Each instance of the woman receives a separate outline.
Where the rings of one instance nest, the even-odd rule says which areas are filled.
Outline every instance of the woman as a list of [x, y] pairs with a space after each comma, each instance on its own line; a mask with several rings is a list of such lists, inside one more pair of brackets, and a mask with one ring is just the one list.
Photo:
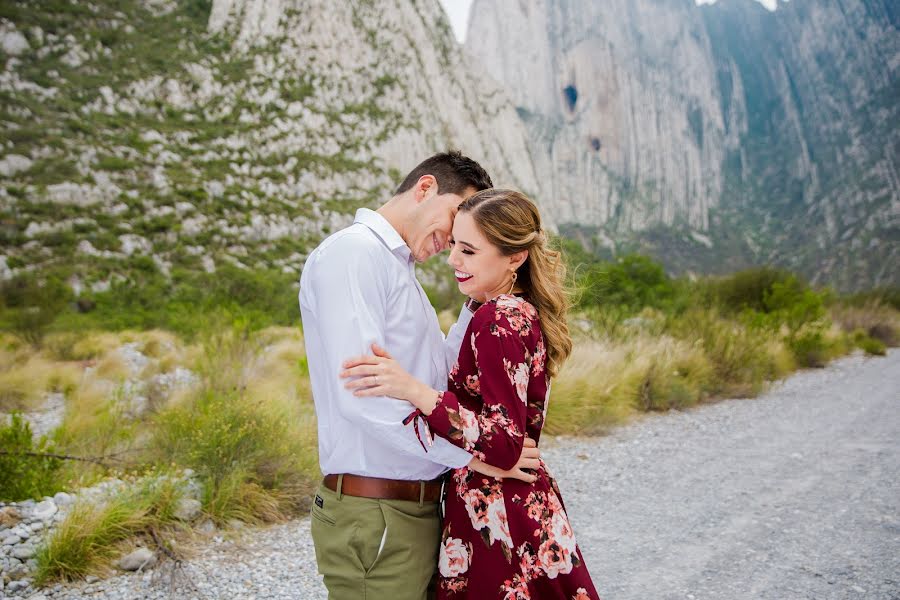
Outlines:
[[[345, 384], [360, 396], [391, 396], [409, 401], [415, 409], [405, 422], [415, 424], [418, 433], [441, 435], [488, 464], [510, 470], [520, 457], [526, 436], [538, 441], [546, 414], [549, 383], [571, 351], [563, 286], [564, 268], [558, 252], [549, 250], [536, 205], [516, 191], [490, 189], [474, 194], [460, 206], [453, 227], [449, 261], [456, 271], [460, 291], [482, 304], [472, 318], [446, 392], [439, 392], [406, 374], [390, 357], [371, 356], [356, 360], [341, 376], [357, 378]], [[464, 467], [453, 471], [448, 488], [439, 561], [439, 598], [551, 599], [582, 600], [599, 598], [578, 548], [556, 484], [541, 461], [533, 483], [490, 477]], [[422, 419], [428, 427], [418, 428]]]

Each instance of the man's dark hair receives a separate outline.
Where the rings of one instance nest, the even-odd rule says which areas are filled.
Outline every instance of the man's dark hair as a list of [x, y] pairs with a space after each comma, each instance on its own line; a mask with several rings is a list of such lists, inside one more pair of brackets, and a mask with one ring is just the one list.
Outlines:
[[423, 175], [432, 175], [436, 180], [439, 194], [453, 194], [462, 195], [468, 187], [472, 187], [479, 191], [493, 187], [491, 179], [487, 173], [477, 162], [463, 155], [458, 151], [451, 151], [444, 153], [439, 153], [425, 160], [412, 170], [397, 189], [395, 195], [401, 194], [412, 188]]

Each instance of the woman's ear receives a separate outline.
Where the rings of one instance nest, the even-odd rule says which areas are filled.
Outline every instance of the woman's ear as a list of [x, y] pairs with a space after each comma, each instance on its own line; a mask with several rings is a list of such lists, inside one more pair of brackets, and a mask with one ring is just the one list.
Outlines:
[[529, 254], [528, 250], [524, 250], [513, 254], [509, 256], [510, 264], [510, 268], [513, 270], [517, 270], [527, 259]]

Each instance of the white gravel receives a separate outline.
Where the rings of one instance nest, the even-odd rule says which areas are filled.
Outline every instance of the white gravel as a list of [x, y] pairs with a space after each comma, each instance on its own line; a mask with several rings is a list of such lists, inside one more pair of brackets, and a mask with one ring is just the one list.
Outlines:
[[[559, 480], [582, 550], [597, 587], [606, 600], [707, 599], [900, 599], [900, 351], [892, 350], [886, 358], [847, 357], [824, 369], [800, 372], [755, 400], [729, 400], [686, 411], [647, 416], [604, 437], [544, 440], [544, 456]], [[308, 518], [269, 528], [249, 530], [237, 541], [215, 539], [173, 580], [165, 564], [151, 573], [118, 576], [105, 581], [44, 590], [47, 597], [106, 599], [170, 598], [310, 599], [327, 597], [316, 571]], [[190, 577], [194, 590], [184, 582]]]

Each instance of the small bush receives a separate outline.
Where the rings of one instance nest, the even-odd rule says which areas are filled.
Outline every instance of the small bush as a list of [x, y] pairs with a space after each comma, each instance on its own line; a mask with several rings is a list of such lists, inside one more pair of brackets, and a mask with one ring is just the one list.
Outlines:
[[864, 351], [866, 354], [876, 356], [885, 356], [887, 348], [884, 342], [867, 334], [864, 330], [857, 330], [853, 336], [853, 341], [856, 346]]
[[721, 306], [729, 311], [737, 313], [747, 309], [759, 312], [769, 312], [766, 299], [774, 285], [786, 282], [793, 277], [790, 272], [770, 267], [762, 267], [740, 271], [728, 276], [713, 280], [711, 286], [714, 294]]
[[648, 356], [648, 364], [636, 382], [634, 400], [638, 409], [642, 411], [665, 411], [671, 409], [681, 409], [697, 404], [710, 388], [712, 368], [702, 349], [695, 347], [691, 348], [682, 343], [668, 342], [664, 337], [658, 345], [659, 351]]
[[100, 573], [119, 552], [120, 544], [130, 538], [173, 524], [176, 506], [183, 493], [174, 477], [161, 476], [148, 478], [102, 502], [81, 501], [71, 508], [66, 516], [36, 553], [37, 569], [35, 578], [39, 586], [57, 580], [69, 581]]
[[162, 329], [180, 334], [190, 339], [202, 333], [227, 327], [236, 319], [244, 320], [253, 331], [274, 325], [293, 325], [300, 322], [296, 296], [296, 276], [274, 271], [247, 270], [224, 264], [213, 274], [175, 269], [170, 280], [157, 272], [151, 260], [143, 261], [144, 270], [132, 272], [133, 280], [118, 283], [110, 291], [93, 295], [94, 309], [86, 314], [67, 313], [57, 327], [73, 329], [109, 329], [114, 330], [137, 329]]
[[[205, 351], [198, 369], [204, 380], [202, 387], [178, 404], [161, 411], [154, 421], [153, 450], [158, 462], [193, 468], [206, 481], [205, 510], [219, 523], [233, 518], [266, 521], [285, 517], [303, 502], [316, 461], [311, 409], [301, 410], [296, 394], [305, 385], [296, 364], [302, 355], [291, 345], [273, 340], [265, 332], [251, 336], [246, 329], [238, 329], [214, 336], [206, 342]], [[283, 336], [285, 332], [275, 332], [273, 336]], [[278, 381], [277, 389], [270, 384]]]
[[769, 353], [769, 343], [773, 334], [751, 328], [736, 321], [725, 319], [714, 310], [697, 310], [688, 311], [684, 316], [671, 319], [667, 327], [672, 334], [691, 343], [700, 343], [713, 368], [711, 387], [713, 392], [746, 396], [756, 395], [763, 387], [766, 381], [779, 375], [774, 359]]
[[[247, 520], [253, 520], [248, 514], [268, 521], [273, 512], [267, 509], [258, 515], [253, 506], [241, 506], [241, 499], [246, 499], [251, 489], [257, 492], [274, 491], [284, 484], [296, 480], [300, 473], [290, 447], [297, 442], [289, 437], [285, 421], [267, 412], [264, 406], [236, 392], [226, 393], [206, 389], [191, 401], [160, 414], [155, 426], [154, 445], [162, 460], [194, 469], [205, 480], [207, 491], [205, 508], [216, 521], [225, 522], [243, 509]], [[258, 502], [258, 494], [253, 494], [254, 505], [266, 504]]]
[[10, 359], [7, 363], [0, 362], [0, 412], [24, 411], [37, 410], [44, 402], [48, 392], [71, 393], [77, 386], [81, 374], [79, 369], [70, 365], [60, 365], [47, 360], [43, 356], [28, 349], [10, 355], [0, 351], [0, 359]]
[[545, 431], [560, 434], [592, 433], [604, 430], [623, 421], [636, 411], [652, 411], [691, 406], [702, 400], [711, 381], [712, 369], [702, 350], [666, 336], [659, 338], [642, 336], [630, 339], [610, 341], [605, 343], [583, 340], [576, 344], [573, 354], [565, 364], [559, 377], [553, 382]]
[[645, 256], [633, 254], [621, 257], [615, 263], [598, 263], [587, 268], [583, 276], [578, 279], [578, 285], [582, 290], [580, 302], [584, 306], [620, 306], [635, 310], [639, 310], [644, 307], [664, 308], [675, 296], [675, 288], [672, 281], [666, 274], [661, 264]]
[[854, 332], [863, 331], [866, 335], [879, 341], [886, 346], [894, 347], [900, 344], [900, 314], [892, 307], [875, 299], [860, 303], [844, 302], [836, 304], [830, 308], [830, 317], [847, 332]]
[[129, 169], [135, 166], [133, 162], [127, 159], [116, 156], [108, 155], [100, 157], [96, 165], [98, 169], [112, 171], [121, 171]]
[[550, 435], [561, 434], [575, 435], [602, 431], [629, 418], [634, 410], [629, 398], [618, 390], [618, 376], [626, 363], [626, 354], [622, 348], [598, 342], [584, 340], [574, 346], [572, 354], [563, 366], [561, 373], [552, 383], [549, 399], [547, 419], [543, 431]]
[[45, 454], [53, 452], [53, 446], [44, 438], [35, 443], [29, 423], [18, 413], [13, 413], [8, 424], [0, 427], [0, 501], [17, 501], [54, 494], [61, 489], [58, 477], [61, 461], [55, 458], [39, 456], [30, 456], [25, 453]]
[[[55, 442], [73, 455], [101, 457], [116, 452], [128, 450], [139, 428], [140, 422], [129, 418], [127, 412], [128, 406], [121, 386], [103, 379], [95, 372], [86, 378], [80, 387], [67, 398], [66, 409], [62, 424], [54, 435]], [[100, 467], [85, 464], [80, 470], [84, 473], [91, 472], [95, 474], [103, 471]]]
[[58, 279], [52, 277], [40, 278], [29, 274], [18, 276], [0, 286], [0, 295], [5, 309], [3, 319], [11, 330], [27, 342], [35, 346], [40, 346], [48, 327], [66, 307], [72, 296], [71, 289]]
[[828, 357], [828, 347], [825, 337], [821, 328], [817, 327], [809, 327], [800, 331], [794, 332], [787, 338], [787, 342], [796, 359], [798, 364], [802, 367], [807, 367], [820, 368], [826, 365]]
[[900, 311], [900, 287], [885, 287], [857, 293], [849, 295], [844, 299], [848, 305], [862, 307], [873, 304], [889, 307], [896, 311]]

